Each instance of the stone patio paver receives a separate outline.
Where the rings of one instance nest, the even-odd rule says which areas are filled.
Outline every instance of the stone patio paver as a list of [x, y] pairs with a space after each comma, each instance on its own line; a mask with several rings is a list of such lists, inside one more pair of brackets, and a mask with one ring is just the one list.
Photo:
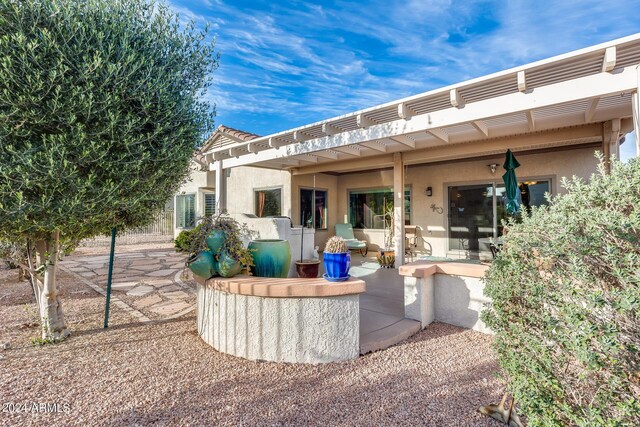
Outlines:
[[[137, 321], [150, 321], [149, 313], [152, 319], [164, 318], [169, 319], [178, 317], [195, 310], [195, 283], [189, 280], [185, 282], [181, 278], [186, 258], [186, 254], [179, 254], [169, 250], [151, 250], [118, 254], [117, 249], [114, 260], [112, 291], [112, 303], [126, 311]], [[105, 296], [108, 275], [109, 255], [76, 256], [72, 254], [61, 261], [60, 265], [63, 270], [82, 278], [87, 285]]]
[[177, 272], [177, 270], [173, 269], [166, 269], [164, 270], [159, 270], [153, 271], [146, 273], [146, 276], [155, 277], [161, 277], [168, 276]]
[[161, 297], [157, 295], [150, 295], [145, 297], [134, 302], [134, 307], [135, 305], [139, 309], [148, 307], [159, 303], [163, 301]]
[[128, 291], [126, 295], [135, 296], [144, 296], [148, 294], [149, 293], [154, 291], [154, 287], [147, 285], [139, 285], [134, 288]]

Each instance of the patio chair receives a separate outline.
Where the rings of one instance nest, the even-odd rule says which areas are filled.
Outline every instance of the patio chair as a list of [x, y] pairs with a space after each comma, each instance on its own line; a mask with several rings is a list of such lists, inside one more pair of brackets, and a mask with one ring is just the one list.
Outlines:
[[411, 261], [413, 260], [417, 246], [418, 237], [417, 232], [417, 226], [413, 225], [405, 226], [405, 255], [409, 256]]
[[340, 237], [341, 237], [346, 241], [347, 247], [351, 250], [358, 250], [362, 256], [366, 256], [368, 252], [367, 242], [356, 239], [353, 230], [352, 225], [348, 223], [344, 224], [335, 224], [335, 234]]

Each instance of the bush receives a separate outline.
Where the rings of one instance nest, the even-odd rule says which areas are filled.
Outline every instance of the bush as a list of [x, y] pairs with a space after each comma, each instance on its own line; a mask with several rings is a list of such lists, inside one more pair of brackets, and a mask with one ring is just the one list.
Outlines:
[[185, 230], [181, 231], [175, 239], [174, 244], [175, 248], [177, 252], [184, 252], [186, 253], [191, 252], [191, 248], [195, 245], [194, 240], [200, 232], [201, 224], [190, 230]]
[[535, 209], [518, 224], [509, 223], [504, 248], [487, 273], [485, 293], [493, 300], [481, 317], [496, 334], [495, 346], [501, 367], [508, 380], [509, 388], [531, 426], [575, 425], [584, 426], [640, 426], [640, 286], [640, 162], [636, 160], [626, 165], [614, 161], [610, 175], [605, 174], [603, 165], [587, 184], [577, 178], [562, 181], [568, 194], [553, 198], [549, 206]]

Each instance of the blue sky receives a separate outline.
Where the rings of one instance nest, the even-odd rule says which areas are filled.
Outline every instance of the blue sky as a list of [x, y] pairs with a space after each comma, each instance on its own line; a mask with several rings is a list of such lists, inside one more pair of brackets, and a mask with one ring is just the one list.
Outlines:
[[[563, 1], [389, 0], [361, 2], [337, 1], [281, 1], [207, 0], [197, 1], [171, 0], [170, 5], [185, 19], [210, 23], [221, 58], [220, 68], [215, 72], [214, 83], [207, 96], [216, 105], [217, 123], [264, 135], [364, 108], [613, 39], [640, 32], [640, 21], [637, 17], [640, 1]], [[629, 156], [633, 143], [623, 144], [624, 156]]]

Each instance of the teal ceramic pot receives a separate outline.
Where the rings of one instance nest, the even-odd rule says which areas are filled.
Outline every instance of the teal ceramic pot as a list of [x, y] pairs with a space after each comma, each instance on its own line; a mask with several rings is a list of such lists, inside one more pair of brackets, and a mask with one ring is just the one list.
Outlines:
[[217, 263], [213, 255], [210, 251], [202, 251], [188, 260], [187, 265], [195, 275], [203, 278], [208, 279], [216, 274], [217, 270]]
[[255, 266], [253, 268], [254, 275], [258, 277], [263, 277], [284, 278], [288, 277], [291, 259], [291, 254], [289, 242], [285, 240], [273, 239], [258, 239], [250, 242], [248, 248], [252, 250], [252, 254]]
[[206, 239], [206, 243], [210, 251], [215, 255], [219, 254], [223, 246], [226, 237], [224, 231], [218, 230], [213, 230]]
[[242, 264], [233, 258], [227, 253], [223, 252], [219, 257], [218, 268], [218, 272], [222, 277], [229, 278], [234, 276], [238, 274], [242, 271]]

